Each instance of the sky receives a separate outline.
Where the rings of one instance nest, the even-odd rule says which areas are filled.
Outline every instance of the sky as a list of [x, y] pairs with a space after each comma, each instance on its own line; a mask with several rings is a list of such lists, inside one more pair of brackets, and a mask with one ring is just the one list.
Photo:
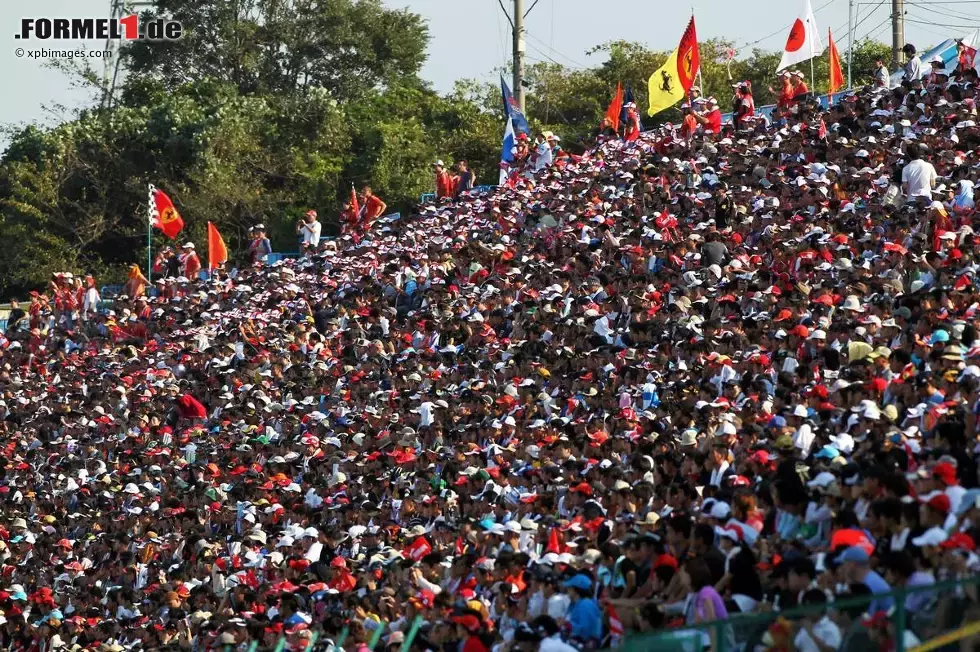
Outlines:
[[[792, 23], [805, 6], [800, 0], [694, 0], [692, 5], [646, 0], [537, 0], [526, 0], [527, 61], [553, 61], [572, 67], [596, 65], [602, 61], [585, 53], [594, 46], [617, 39], [641, 42], [654, 49], [675, 48], [693, 8], [699, 38], [722, 37], [734, 39], [739, 46], [753, 42], [765, 49], [780, 50]], [[24, 17], [109, 17], [109, 0], [37, 0], [33, 3], [0, 2], [0, 42], [6, 39], [6, 48], [0, 48], [7, 91], [0, 105], [0, 126], [16, 127], [35, 122], [50, 124], [71, 118], [71, 110], [92, 103], [91, 93], [69, 86], [68, 76], [44, 66], [48, 60], [18, 57], [17, 48], [41, 48], [39, 41], [24, 42], [14, 38]], [[456, 79], [469, 78], [491, 81], [497, 79], [497, 70], [509, 60], [511, 48], [509, 26], [497, 0], [384, 0], [390, 7], [411, 9], [428, 19], [431, 39], [423, 75], [440, 91], [449, 91]], [[980, 2], [907, 0], [906, 39], [922, 49], [949, 36], [961, 36], [980, 23]], [[858, 23], [856, 38], [870, 35], [890, 43], [890, 0], [853, 0]], [[842, 52], [846, 48], [848, 0], [813, 0], [816, 20], [824, 36], [830, 26]], [[102, 49], [102, 42], [78, 43], [58, 41], [58, 47]], [[93, 59], [89, 61], [101, 71], [103, 62]], [[501, 0], [510, 10], [513, 0]]]

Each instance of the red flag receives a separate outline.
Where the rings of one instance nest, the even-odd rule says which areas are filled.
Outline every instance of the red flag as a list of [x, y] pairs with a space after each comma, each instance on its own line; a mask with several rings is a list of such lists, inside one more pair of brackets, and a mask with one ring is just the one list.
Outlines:
[[699, 69], [700, 61], [694, 18], [693, 15], [681, 39], [677, 54], [678, 78], [681, 86], [686, 94], [693, 85]]
[[621, 112], [624, 97], [621, 82], [617, 82], [617, 87], [615, 95], [606, 111], [605, 116], [613, 130], [618, 132]]
[[353, 183], [351, 186], [351, 198], [350, 203], [352, 214], [357, 217], [360, 213], [360, 210], [358, 198]]
[[227, 249], [223, 240], [220, 234], [214, 225], [209, 220], [207, 229], [208, 247], [208, 267], [209, 271], [217, 268], [227, 261], [228, 257]]
[[183, 228], [184, 223], [169, 197], [162, 191], [150, 184], [149, 203], [149, 215], [152, 226], [161, 230], [168, 237], [174, 240]]
[[961, 71], [965, 71], [974, 68], [975, 64], [975, 58], [977, 51], [974, 47], [969, 46], [963, 43], [964, 49], [958, 54], [958, 64]]
[[832, 95], [845, 85], [845, 81], [838, 51], [829, 28], [828, 30], [829, 52], [829, 94]]
[[553, 553], [560, 554], [568, 549], [564, 545], [557, 529], [553, 527], [549, 532], [547, 545], [545, 551], [547, 553]]
[[404, 552], [405, 556], [417, 562], [419, 561], [432, 551], [432, 547], [425, 537], [418, 537]]

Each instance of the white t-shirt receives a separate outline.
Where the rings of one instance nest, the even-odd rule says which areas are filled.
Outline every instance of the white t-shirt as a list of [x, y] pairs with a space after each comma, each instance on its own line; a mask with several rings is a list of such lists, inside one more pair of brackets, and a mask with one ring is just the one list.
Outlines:
[[921, 159], [910, 161], [903, 169], [902, 174], [902, 180], [903, 184], [907, 184], [908, 190], [908, 197], [931, 197], [931, 193], [936, 181], [937, 175], [936, 171], [933, 165]]
[[[839, 648], [842, 642], [842, 637], [840, 629], [835, 623], [825, 616], [812, 627], [813, 634], [826, 646], [835, 649]], [[795, 648], [803, 652], [820, 652], [820, 648], [807, 632], [807, 631], [801, 628], [794, 639]]]
[[303, 244], [315, 247], [318, 246], [322, 225], [317, 221], [310, 223], [303, 223], [301, 230], [303, 238]]

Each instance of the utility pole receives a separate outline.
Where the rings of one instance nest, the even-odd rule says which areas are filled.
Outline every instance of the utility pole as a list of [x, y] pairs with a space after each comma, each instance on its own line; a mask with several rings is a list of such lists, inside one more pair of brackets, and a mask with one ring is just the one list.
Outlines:
[[847, 87], [848, 89], [852, 88], [852, 55], [854, 44], [854, 20], [853, 16], [854, 4], [854, 0], [849, 0], [848, 7], [848, 42], [847, 65]]
[[905, 44], [904, 29], [904, 0], [892, 0], [892, 60], [893, 70], [898, 70], [902, 64], [902, 50]]
[[525, 96], [523, 83], [525, 68], [524, 58], [525, 54], [524, 27], [524, 20], [525, 14], [523, 0], [513, 0], [513, 19], [512, 23], [513, 31], [513, 91], [515, 99], [521, 111], [525, 113]]

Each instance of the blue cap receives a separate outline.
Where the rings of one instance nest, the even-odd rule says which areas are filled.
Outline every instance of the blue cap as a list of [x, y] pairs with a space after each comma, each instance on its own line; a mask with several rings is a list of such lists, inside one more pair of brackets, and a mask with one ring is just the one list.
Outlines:
[[837, 557], [836, 561], [839, 563], [851, 562], [861, 564], [867, 564], [869, 561], [869, 556], [864, 548], [857, 546], [851, 546], [846, 549]]
[[584, 591], [589, 591], [592, 587], [592, 583], [588, 576], [579, 574], [566, 581], [561, 585], [565, 588], [572, 588]]
[[839, 450], [833, 446], [828, 445], [821, 448], [815, 455], [816, 458], [823, 458], [832, 460], [835, 459], [841, 455]]
[[786, 427], [787, 423], [785, 417], [777, 415], [773, 417], [768, 423], [768, 427], [778, 428], [782, 428]]
[[933, 332], [929, 339], [929, 344], [934, 345], [938, 343], [946, 343], [949, 341], [950, 337], [949, 333], [946, 330], [938, 329]]

